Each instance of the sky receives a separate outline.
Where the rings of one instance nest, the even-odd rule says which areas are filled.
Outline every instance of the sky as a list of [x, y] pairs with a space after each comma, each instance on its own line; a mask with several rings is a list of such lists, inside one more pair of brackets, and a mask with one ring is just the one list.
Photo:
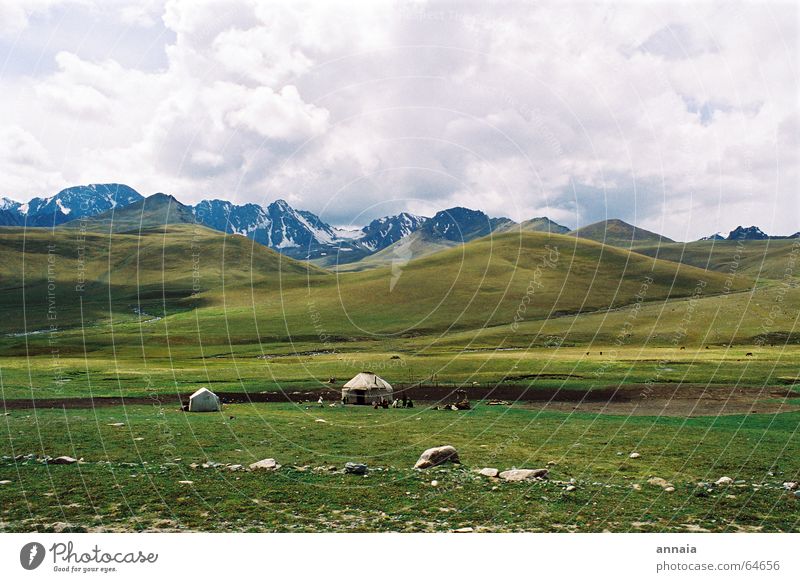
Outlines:
[[800, 113], [798, 109], [798, 6], [792, 3], [757, 3], [381, 2], [213, 0], [0, 0], [0, 195], [24, 202], [76, 184], [121, 182], [147, 194], [165, 191], [187, 204], [210, 198], [265, 204], [281, 197], [297, 208], [311, 210], [332, 224], [360, 226], [377, 217], [405, 211], [428, 216], [444, 208], [464, 206], [520, 221], [542, 215], [572, 227], [616, 217], [682, 241], [752, 223], [774, 235], [800, 231]]

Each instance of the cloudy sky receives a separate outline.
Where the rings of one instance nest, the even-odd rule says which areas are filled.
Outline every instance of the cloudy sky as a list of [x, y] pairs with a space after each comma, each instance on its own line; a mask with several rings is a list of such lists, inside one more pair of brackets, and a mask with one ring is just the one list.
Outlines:
[[458, 204], [519, 220], [545, 215], [571, 227], [614, 216], [682, 240], [753, 223], [776, 235], [800, 231], [800, 117], [798, 103], [798, 7], [789, 3], [656, 4], [481, 2], [334, 2], [25, 0], [0, 0], [0, 195], [23, 201], [83, 182], [125, 182], [145, 194], [164, 190], [187, 203], [214, 197], [265, 204], [280, 197], [337, 225], [359, 224], [403, 209], [426, 215]]

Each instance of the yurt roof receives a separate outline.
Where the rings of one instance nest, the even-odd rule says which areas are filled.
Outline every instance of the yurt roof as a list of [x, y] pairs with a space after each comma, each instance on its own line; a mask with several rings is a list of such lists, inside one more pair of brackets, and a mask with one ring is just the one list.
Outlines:
[[372, 372], [361, 372], [354, 377], [342, 386], [345, 388], [354, 389], [392, 389], [392, 386], [387, 382]]
[[193, 393], [190, 397], [191, 398], [197, 397], [198, 396], [203, 395], [206, 393], [213, 395], [211, 396], [216, 396], [215, 394], [208, 389], [204, 387], [202, 387]]

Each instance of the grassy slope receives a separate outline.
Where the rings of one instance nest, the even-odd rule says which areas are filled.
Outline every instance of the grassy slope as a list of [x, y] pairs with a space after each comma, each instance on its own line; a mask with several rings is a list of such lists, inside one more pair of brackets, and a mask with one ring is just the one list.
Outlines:
[[671, 239], [650, 231], [636, 227], [618, 219], [610, 219], [579, 228], [569, 233], [570, 235], [624, 248], [628, 248], [637, 244], [650, 242], [671, 243]]
[[778, 239], [759, 241], [699, 241], [687, 243], [657, 244], [638, 245], [633, 249], [637, 252], [662, 259], [727, 273], [740, 273], [747, 276], [759, 278], [781, 279], [785, 276], [794, 252], [795, 262], [792, 275], [796, 277], [800, 271], [800, 243], [796, 240], [783, 240]]

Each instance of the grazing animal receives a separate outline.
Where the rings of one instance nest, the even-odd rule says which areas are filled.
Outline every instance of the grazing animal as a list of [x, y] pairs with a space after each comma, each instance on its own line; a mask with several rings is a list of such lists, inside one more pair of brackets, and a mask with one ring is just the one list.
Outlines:
[[753, 353], [752, 352], [748, 352], [747, 354], [746, 352], [746, 357], [752, 357], [753, 355]]
[[685, 346], [681, 346], [680, 349], [681, 350], [685, 350]]

